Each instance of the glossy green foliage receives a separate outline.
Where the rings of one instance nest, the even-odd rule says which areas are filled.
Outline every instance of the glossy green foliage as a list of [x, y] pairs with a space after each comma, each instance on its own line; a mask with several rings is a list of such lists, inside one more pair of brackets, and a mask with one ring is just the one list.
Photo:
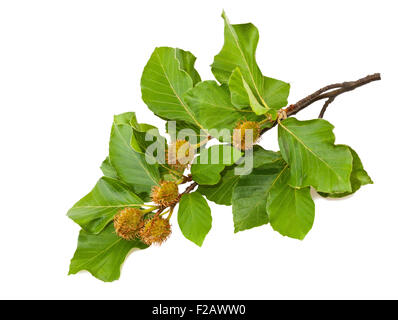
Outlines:
[[356, 192], [362, 186], [369, 184], [374, 184], [370, 177], [364, 169], [361, 161], [358, 155], [352, 148], [348, 147], [350, 151], [353, 158], [352, 171], [350, 176], [351, 188], [351, 192], [335, 193], [325, 193], [319, 192], [319, 194], [325, 197], [335, 198], [339, 198], [347, 196], [352, 194]]
[[195, 192], [188, 194], [184, 194], [181, 199], [179, 204], [178, 217], [178, 223], [182, 232], [186, 238], [190, 240], [199, 246], [202, 246], [204, 240], [207, 234], [211, 228], [212, 222], [211, 212], [209, 207], [206, 201], [203, 197], [199, 192]]
[[[287, 104], [287, 98], [289, 94], [290, 85], [282, 81], [263, 76], [257, 64], [255, 55], [259, 37], [259, 33], [256, 27], [250, 23], [245, 24], [231, 25], [224, 11], [222, 15], [225, 23], [224, 34], [224, 45], [219, 54], [214, 57], [214, 61], [212, 65], [212, 72], [220, 83], [228, 84], [232, 73], [238, 67], [245, 83], [261, 105], [265, 107], [276, 109], [283, 107]], [[247, 87], [243, 85], [234, 84], [231, 89], [234, 97], [239, 96], [241, 99], [234, 99], [234, 102], [239, 105], [250, 105], [250, 99]]]
[[304, 239], [305, 235], [309, 232], [313, 224], [315, 212], [315, 205], [311, 196], [309, 187], [301, 188], [300, 189], [291, 187], [288, 183], [290, 172], [289, 166], [285, 165], [269, 192], [266, 209], [270, 219], [270, 223], [273, 229], [286, 236], [299, 239]]
[[220, 174], [226, 166], [230, 166], [240, 159], [242, 152], [231, 146], [225, 145], [216, 145], [204, 150], [196, 157], [192, 166], [191, 167], [191, 173], [194, 181], [201, 185], [213, 185], [218, 183], [221, 178]]
[[[139, 122], [134, 111], [114, 116], [110, 137], [109, 154], [100, 166], [103, 175], [93, 189], [68, 211], [68, 216], [81, 227], [77, 249], [71, 261], [69, 275], [85, 269], [102, 281], [113, 281], [119, 278], [121, 266], [130, 251], [148, 248], [139, 238], [146, 240], [142, 225], [157, 214], [163, 219], [169, 219], [173, 229], [178, 225], [183, 235], [198, 246], [202, 245], [212, 226], [212, 217], [208, 200], [220, 205], [231, 206], [235, 233], [268, 224], [281, 235], [303, 240], [313, 226], [315, 214], [315, 204], [311, 195], [311, 187], [324, 197], [338, 198], [353, 194], [362, 186], [373, 183], [356, 152], [346, 145], [336, 145], [332, 125], [324, 119], [301, 121], [294, 118], [283, 119], [281, 109], [286, 106], [290, 88], [288, 83], [263, 75], [256, 60], [256, 50], [259, 38], [258, 30], [252, 23], [231, 25], [224, 12], [224, 45], [214, 59], [211, 69], [217, 81], [202, 80], [195, 67], [196, 56], [179, 48], [156, 47], [144, 69], [141, 79], [142, 99], [151, 111], [163, 120], [172, 120], [166, 126], [167, 137], [162, 136], [154, 125]], [[257, 132], [278, 125], [278, 139], [280, 151], [266, 150], [257, 144], [244, 150], [236, 149], [242, 146], [235, 141], [245, 136], [233, 130], [248, 121]], [[125, 240], [117, 235], [114, 225], [114, 217], [124, 208], [138, 208], [138, 222], [134, 224], [133, 240]], [[196, 154], [187, 165], [170, 162], [168, 151], [175, 140], [187, 140]], [[159, 185], [170, 185], [177, 199], [161, 206], [156, 194]], [[163, 184], [165, 180], [184, 185], [177, 196], [174, 183]], [[264, 57], [264, 65], [275, 64]], [[117, 231], [120, 214], [115, 221]], [[130, 212], [137, 213], [130, 209], [122, 213]], [[177, 217], [170, 215], [177, 211]], [[206, 145], [212, 139], [211, 146]]]
[[143, 202], [127, 185], [120, 181], [109, 177], [102, 177], [95, 186], [92, 191], [74, 205], [68, 212], [68, 216], [82, 227], [85, 231], [96, 234], [102, 231], [105, 226], [110, 222], [118, 211], [126, 207], [134, 207], [139, 208]]
[[145, 158], [145, 155], [137, 151], [132, 147], [131, 142], [133, 131], [132, 125], [124, 124], [118, 124], [114, 123], [112, 127], [109, 148], [109, 152], [110, 160], [118, 176], [125, 182], [137, 193], [146, 192], [144, 193], [149, 193], [152, 187], [158, 184], [160, 177], [158, 166], [149, 164]]
[[76, 252], [71, 260], [69, 274], [75, 274], [82, 270], [87, 270], [94, 276], [103, 281], [108, 282], [119, 279], [121, 266], [129, 252], [133, 249], [144, 249], [148, 247], [139, 240], [126, 241], [116, 235], [112, 224], [109, 224], [99, 235], [87, 233], [85, 230], [80, 231], [77, 248]]
[[279, 140], [282, 156], [291, 167], [290, 184], [298, 188], [310, 186], [321, 192], [338, 193], [351, 191], [350, 175], [352, 170], [352, 156], [348, 147], [334, 145], [335, 138], [333, 132], [333, 126], [325, 120], [320, 119], [305, 121], [299, 121], [294, 118], [290, 118], [281, 122], [278, 128]]

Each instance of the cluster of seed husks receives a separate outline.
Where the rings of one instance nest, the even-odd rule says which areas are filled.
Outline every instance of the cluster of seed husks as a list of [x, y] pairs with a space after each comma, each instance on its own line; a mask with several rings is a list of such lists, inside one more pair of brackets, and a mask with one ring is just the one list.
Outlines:
[[[146, 245], [161, 244], [168, 238], [171, 233], [171, 228], [169, 220], [156, 215], [150, 219], [144, 219], [144, 213], [142, 210], [135, 208], [127, 207], [118, 212], [114, 218], [114, 227], [117, 235], [126, 240], [141, 239]], [[178, 202], [179, 196], [178, 187], [176, 183], [172, 181], [163, 181], [157, 186], [153, 187], [151, 195], [152, 201], [164, 208], [172, 206]]]
[[[144, 212], [136, 208], [127, 207], [121, 210], [114, 218], [114, 227], [117, 235], [126, 240], [141, 239], [146, 245], [157, 244], [161, 244], [171, 235], [171, 228], [169, 220], [157, 215], [150, 219], [144, 219]], [[260, 136], [260, 126], [258, 122], [252, 121], [240, 121], [235, 128], [233, 136], [233, 142], [234, 146], [242, 150], [248, 150], [256, 143]], [[167, 161], [169, 165], [179, 170], [184, 170], [192, 160], [194, 156], [194, 147], [184, 140], [178, 140], [169, 145]], [[151, 193], [151, 198], [153, 202], [161, 208], [173, 207], [178, 202], [180, 197], [177, 183], [173, 181], [161, 181], [159, 184], [153, 187]]]
[[168, 220], [158, 216], [151, 219], [144, 220], [144, 216], [141, 210], [132, 208], [125, 208], [118, 213], [114, 218], [114, 227], [117, 235], [126, 240], [141, 239], [146, 245], [161, 244], [168, 238], [171, 233], [171, 227]]
[[246, 150], [251, 149], [258, 140], [260, 136], [261, 132], [260, 126], [258, 122], [252, 121], [240, 121], [235, 128], [233, 134], [233, 145], [237, 148], [242, 150]]

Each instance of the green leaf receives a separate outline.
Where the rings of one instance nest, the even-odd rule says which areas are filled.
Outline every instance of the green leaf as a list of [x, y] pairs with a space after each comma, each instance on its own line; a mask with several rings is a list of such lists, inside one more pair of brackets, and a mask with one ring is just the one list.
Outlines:
[[345, 197], [354, 193], [360, 189], [360, 187], [369, 184], [373, 184], [373, 182], [367, 173], [364, 169], [361, 161], [357, 153], [351, 148], [347, 146], [352, 154], [353, 160], [353, 167], [350, 178], [352, 190], [351, 192], [339, 193], [331, 193], [331, 194], [319, 192], [320, 195], [324, 197], [337, 198]]
[[[232, 196], [233, 190], [235, 186], [238, 182], [241, 176], [239, 175], [235, 175], [235, 171], [236, 165], [232, 165], [234, 166], [226, 167], [221, 174], [221, 178], [219, 182], [215, 185], [200, 185], [197, 190], [207, 197], [207, 199], [221, 205], [228, 205], [228, 206], [232, 204]], [[253, 161], [253, 167], [257, 168], [265, 164], [275, 162], [282, 160], [281, 154], [279, 152], [275, 152], [263, 149], [261, 146], [257, 145], [253, 147], [253, 157], [250, 161]], [[248, 169], [247, 174], [252, 170], [252, 168]], [[240, 172], [243, 174], [242, 168], [240, 168]], [[242, 167], [244, 165], [243, 163], [238, 166]], [[248, 161], [249, 159], [244, 158]]]
[[133, 128], [129, 125], [120, 125], [114, 124], [112, 128], [109, 149], [109, 153], [111, 162], [116, 171], [118, 176], [131, 187], [137, 193], [145, 192], [146, 193], [150, 193], [151, 188], [158, 183], [160, 179], [160, 175], [156, 164], [152, 165], [148, 164], [145, 158], [145, 155], [135, 151], [131, 145], [131, 139], [133, 132]]
[[203, 149], [199, 155], [199, 156], [195, 158], [194, 162], [191, 167], [191, 173], [194, 181], [195, 181], [199, 184], [212, 185], [217, 184], [221, 178], [220, 173], [224, 170], [225, 166], [231, 165], [241, 158], [242, 152], [231, 146], [225, 145], [215, 145], [207, 149]]
[[87, 270], [95, 277], [106, 282], [110, 282], [119, 279], [121, 266], [129, 252], [134, 248], [141, 249], [147, 248], [147, 246], [138, 240], [127, 241], [117, 236], [114, 229], [113, 225], [109, 224], [103, 231], [103, 232], [97, 235], [90, 234], [82, 230], [79, 235], [78, 246], [70, 265], [69, 274], [75, 274], [82, 270]]
[[333, 132], [333, 125], [323, 119], [318, 119], [306, 121], [299, 121], [294, 118], [288, 118], [280, 123], [278, 128], [279, 144], [282, 155], [291, 168], [290, 183], [293, 187], [303, 187], [312, 186], [318, 191], [332, 193], [351, 192], [350, 176], [352, 169], [352, 157], [349, 149], [345, 146], [338, 146], [334, 145], [335, 138]]
[[138, 122], [135, 113], [134, 113], [130, 120], [130, 124], [133, 130], [130, 143], [135, 151], [141, 153], [145, 153], [148, 146], [152, 145], [155, 141], [159, 140], [159, 142], [164, 146], [166, 142], [165, 138], [161, 136], [157, 128], [154, 126], [147, 124]]
[[180, 139], [184, 139], [193, 142], [200, 143], [202, 140], [207, 139], [208, 135], [207, 132], [203, 131], [199, 128], [193, 124], [188, 122], [182, 121], [175, 121], [175, 125], [171, 122], [166, 122], [166, 131], [170, 136], [172, 141]]
[[112, 123], [119, 125], [123, 125], [121, 124], [127, 125], [131, 125], [131, 120], [134, 119], [135, 119], [135, 113], [133, 112], [128, 112], [124, 113], [117, 115], [114, 116], [114, 122]]
[[118, 211], [128, 206], [139, 207], [144, 202], [135, 194], [122, 182], [108, 177], [102, 177], [97, 183], [90, 193], [88, 194], [74, 205], [67, 213], [68, 217], [81, 226], [87, 232], [97, 234], [102, 231], [105, 226], [110, 222]]
[[231, 132], [236, 126], [239, 120], [243, 119], [256, 121], [263, 118], [257, 116], [250, 110], [242, 110], [232, 105], [230, 94], [226, 86], [220, 86], [214, 81], [203, 81], [190, 90], [184, 95], [184, 99], [197, 115], [200, 123], [207, 129], [216, 129], [218, 132], [210, 132], [210, 135], [220, 140], [229, 142], [231, 139]]
[[[235, 68], [231, 75], [229, 79], [228, 86], [230, 91], [231, 97], [231, 101], [235, 107], [239, 108], [240, 109], [245, 109], [249, 107], [250, 106], [250, 102], [248, 93], [244, 86], [243, 82], [245, 82], [239, 68]], [[250, 90], [252, 94], [253, 94], [251, 90]]]
[[195, 113], [183, 99], [183, 94], [193, 87], [193, 81], [190, 75], [183, 68], [187, 68], [187, 64], [184, 62], [182, 67], [180, 61], [184, 51], [173, 48], [165, 47], [157, 47], [154, 51], [144, 69], [141, 81], [142, 98], [152, 112], [165, 119], [186, 121], [194, 124], [200, 128], [204, 129], [196, 118]]
[[111, 163], [109, 157], [107, 157], [102, 163], [100, 167], [101, 171], [103, 172], [104, 176], [116, 179], [119, 179], [117, 175], [117, 173], [115, 169]]
[[270, 221], [266, 211], [266, 207], [268, 192], [280, 177], [286, 165], [283, 160], [272, 163], [269, 163], [253, 170], [249, 175], [241, 176], [233, 191], [232, 198], [232, 207], [235, 230], [235, 232], [241, 231], [266, 224]]
[[182, 195], [179, 205], [178, 216], [178, 222], [181, 230], [184, 236], [189, 240], [193, 242], [199, 246], [202, 246], [204, 240], [208, 232], [210, 231], [212, 223], [211, 211], [206, 201], [200, 193], [196, 191], [196, 192]]
[[[287, 98], [289, 94], [290, 85], [284, 82], [272, 78], [264, 77], [261, 72], [258, 66], [255, 58], [255, 54], [259, 38], [259, 34], [257, 29], [252, 23], [245, 24], [231, 25], [228, 20], [224, 12], [222, 16], [225, 22], [224, 37], [224, 45], [219, 54], [215, 56], [212, 66], [212, 71], [218, 81], [223, 84], [228, 84], [230, 77], [233, 72], [238, 66], [244, 79], [256, 97], [263, 106], [267, 106], [274, 109], [279, 109], [283, 107], [287, 104]], [[231, 88], [233, 95], [239, 95], [235, 88]]]
[[167, 147], [167, 140], [160, 134], [158, 129], [154, 126], [147, 124], [138, 122], [135, 116], [131, 120], [131, 125], [133, 129], [131, 138], [130, 143], [135, 152], [146, 154], [146, 156], [150, 158], [152, 162], [157, 162], [163, 164], [165, 160], [163, 157], [158, 158], [156, 152], [154, 154], [146, 152], [149, 147], [154, 148], [157, 150], [161, 150], [165, 151]]
[[256, 144], [253, 148], [253, 168], [257, 168], [265, 164], [282, 160], [282, 157], [279, 151], [277, 152], [272, 151], [264, 149], [260, 146]]
[[302, 240], [311, 229], [314, 221], [315, 211], [315, 206], [310, 193], [310, 187], [302, 188], [301, 189], [293, 188], [288, 184], [289, 180], [290, 171], [287, 166], [282, 170], [280, 178], [276, 181], [271, 189], [270, 189], [267, 202], [267, 212], [269, 216], [270, 223], [274, 230], [285, 236]]
[[[264, 149], [258, 145], [253, 146], [253, 152], [252, 156], [248, 153], [246, 153], [244, 158], [239, 162], [243, 162], [239, 164], [240, 174], [243, 175], [249, 174], [253, 168], [257, 168], [265, 164], [279, 161], [283, 159], [280, 152], [276, 152]], [[245, 162], [252, 162], [252, 166], [251, 166]], [[246, 171], [242, 168], [247, 167]]]
[[182, 50], [183, 49], [176, 49], [176, 56], [180, 64], [180, 68], [189, 74], [193, 82], [193, 86], [194, 85], [201, 81], [200, 75], [194, 67], [195, 62], [196, 58], [191, 52]]
[[175, 180], [176, 177], [181, 177], [182, 173], [175, 170], [171, 168], [166, 163], [167, 141], [159, 132], [159, 130], [154, 126], [147, 124], [138, 122], [134, 114], [130, 122], [132, 127], [133, 131], [130, 143], [132, 148], [137, 152], [145, 155], [145, 158], [150, 161], [151, 164], [158, 164], [162, 180]]
[[244, 79], [238, 67], [233, 72], [230, 78], [229, 83], [229, 88], [231, 92], [231, 100], [234, 105], [240, 108], [246, 107], [249, 105], [253, 111], [258, 115], [262, 115], [267, 113], [269, 111], [269, 107], [267, 105], [263, 106], [261, 105], [255, 96], [247, 83]]
[[207, 199], [221, 205], [228, 205], [228, 206], [232, 204], [232, 196], [233, 190], [240, 179], [240, 175], [235, 175], [234, 171], [237, 166], [231, 166], [225, 168], [221, 174], [221, 178], [218, 184], [214, 185], [199, 185], [198, 190], [201, 194], [205, 195]]

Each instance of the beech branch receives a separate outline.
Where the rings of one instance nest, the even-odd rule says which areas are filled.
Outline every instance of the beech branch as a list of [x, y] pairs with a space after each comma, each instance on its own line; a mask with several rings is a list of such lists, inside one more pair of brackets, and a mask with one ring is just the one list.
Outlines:
[[[343, 93], [354, 90], [359, 87], [374, 81], [381, 80], [380, 72], [375, 74], [364, 77], [355, 81], [351, 81], [347, 82], [337, 83], [326, 86], [318, 90], [306, 97], [282, 110], [285, 112], [287, 117], [297, 114], [300, 111], [317, 101], [324, 99], [326, 100], [322, 108], [318, 118], [323, 118], [324, 115], [329, 105], [334, 101], [336, 97]], [[198, 184], [195, 182], [193, 182], [179, 195], [179, 199], [185, 194], [189, 193], [195, 189]], [[192, 182], [192, 176], [192, 175], [183, 176], [182, 183]], [[265, 132], [276, 126], [277, 122], [275, 121], [272, 127], [263, 129], [261, 133]], [[160, 214], [165, 208], [161, 207], [156, 214]]]
[[329, 105], [330, 104], [334, 101], [335, 97], [334, 95], [334, 97], [330, 97], [324, 104], [318, 117], [319, 118], [323, 118], [324, 114], [325, 113], [327, 108]]
[[[354, 81], [345, 82], [332, 84], [324, 87], [307, 96], [296, 103], [291, 105], [282, 110], [286, 112], [287, 117], [297, 114], [297, 113], [310, 105], [315, 102], [323, 99], [327, 99], [318, 117], [322, 119], [329, 105], [334, 101], [337, 96], [346, 92], [351, 91], [357, 88], [374, 81], [381, 80], [380, 73], [376, 73]], [[262, 133], [266, 132], [277, 124], [276, 121], [271, 128], [266, 128], [262, 130]]]
[[198, 184], [195, 182], [194, 182], [188, 186], [184, 192], [180, 194], [180, 197], [185, 194], [190, 193]]

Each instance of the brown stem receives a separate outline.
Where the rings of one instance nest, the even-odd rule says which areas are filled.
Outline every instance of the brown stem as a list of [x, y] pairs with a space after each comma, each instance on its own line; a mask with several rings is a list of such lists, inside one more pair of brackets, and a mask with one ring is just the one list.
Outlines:
[[186, 194], [192, 191], [198, 184], [195, 182], [194, 182], [188, 186], [183, 193], [180, 194], [180, 198], [183, 194]]
[[187, 176], [183, 176], [183, 180], [182, 180], [181, 184], [184, 184], [188, 182], [192, 181], [192, 175], [190, 174]]
[[335, 97], [330, 97], [324, 104], [318, 117], [319, 118], [323, 118], [324, 114], [325, 114], [326, 110], [330, 104], [334, 101]]
[[[320, 116], [318, 117], [322, 118], [327, 108], [334, 100], [337, 96], [341, 94], [355, 89], [368, 83], [382, 79], [381, 78], [380, 73], [375, 73], [375, 74], [364, 77], [355, 81], [344, 82], [340, 83], [332, 84], [324, 87], [318, 90], [294, 104], [289, 106], [284, 109], [288, 117], [294, 115], [308, 106], [317, 101], [324, 99], [328, 99], [324, 105], [321, 112]], [[262, 130], [262, 134], [263, 133], [269, 130], [277, 124], [275, 121], [271, 128], [266, 128]]]
[[199, 183], [194, 182], [188, 186], [180, 195], [179, 193], [178, 202], [179, 202], [181, 198], [184, 194], [187, 194], [194, 190], [195, 188], [198, 184]]
[[164, 206], [160, 207], [159, 207], [157, 211], [154, 216], [154, 217], [158, 217], [160, 214], [161, 213], [165, 210], [166, 207], [162, 207]]

